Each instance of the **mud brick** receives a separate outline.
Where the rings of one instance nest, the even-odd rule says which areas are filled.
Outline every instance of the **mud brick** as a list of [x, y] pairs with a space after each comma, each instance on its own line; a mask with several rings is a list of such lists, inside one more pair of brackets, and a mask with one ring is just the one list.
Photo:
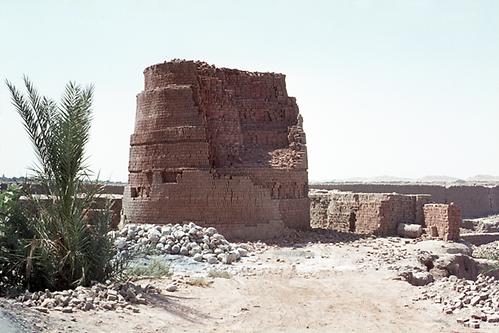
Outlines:
[[245, 239], [268, 238], [278, 235], [286, 228], [307, 229], [310, 225], [306, 142], [298, 107], [295, 98], [287, 96], [284, 74], [252, 72], [214, 67], [202, 62], [176, 60], [151, 66], [144, 70], [145, 90], [138, 94], [135, 128], [130, 140], [129, 182], [124, 191], [123, 204], [124, 221], [136, 223], [178, 223], [193, 221], [201, 225], [216, 227], [228, 237]]
[[461, 213], [459, 208], [453, 203], [448, 204], [425, 204], [423, 208], [425, 225], [434, 232], [436, 231], [437, 237], [447, 240], [458, 240], [460, 235]]

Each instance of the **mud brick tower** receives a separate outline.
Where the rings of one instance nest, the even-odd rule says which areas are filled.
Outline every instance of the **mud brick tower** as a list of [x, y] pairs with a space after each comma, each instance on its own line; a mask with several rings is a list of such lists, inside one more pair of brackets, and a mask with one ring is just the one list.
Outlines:
[[204, 226], [214, 226], [229, 237], [245, 239], [268, 238], [279, 234], [287, 227], [297, 229], [310, 228], [306, 142], [298, 107], [294, 98], [287, 95], [284, 74], [251, 72], [215, 67], [202, 62], [175, 60], [145, 68], [145, 88], [137, 97], [137, 109], [134, 133], [131, 137], [129, 168], [129, 183], [125, 190], [123, 206], [125, 222], [165, 224], [192, 221]]

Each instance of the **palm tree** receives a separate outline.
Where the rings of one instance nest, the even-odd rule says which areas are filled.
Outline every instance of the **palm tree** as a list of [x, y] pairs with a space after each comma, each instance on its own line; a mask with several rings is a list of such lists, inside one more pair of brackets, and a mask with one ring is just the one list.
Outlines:
[[34, 237], [28, 241], [25, 262], [27, 284], [32, 289], [47, 288], [58, 289], [89, 284], [91, 280], [101, 280], [106, 278], [109, 273], [109, 261], [112, 257], [111, 242], [107, 237], [107, 222], [105, 218], [94, 221], [90, 224], [86, 216], [99, 189], [99, 186], [84, 186], [90, 181], [91, 173], [88, 167], [85, 147], [88, 142], [92, 116], [93, 86], [83, 88], [72, 82], [67, 84], [61, 102], [57, 103], [48, 98], [40, 96], [29, 79], [25, 77], [24, 82], [27, 94], [22, 94], [10, 81], [6, 82], [11, 94], [12, 102], [21, 118], [34, 147], [38, 162], [32, 170], [34, 174], [34, 181], [42, 186], [48, 195], [49, 200], [41, 200], [36, 196], [30, 196], [36, 212], [32, 217], [32, 226]]

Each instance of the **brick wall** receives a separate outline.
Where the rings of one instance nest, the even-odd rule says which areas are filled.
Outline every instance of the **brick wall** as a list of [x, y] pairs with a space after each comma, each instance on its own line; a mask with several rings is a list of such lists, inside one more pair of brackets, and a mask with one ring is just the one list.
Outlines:
[[138, 95], [135, 128], [130, 141], [129, 183], [124, 192], [123, 210], [126, 222], [145, 223], [172, 223], [190, 221], [217, 227], [229, 237], [244, 238], [267, 238], [280, 234], [285, 227], [304, 229], [309, 227], [309, 209], [306, 143], [298, 108], [295, 99], [287, 95], [284, 74], [258, 73], [215, 67], [202, 62], [184, 61], [173, 61], [145, 68], [145, 90]]
[[423, 205], [428, 202], [430, 197], [426, 195], [407, 195], [380, 193], [358, 193], [334, 191], [311, 191], [311, 226], [316, 227], [367, 234], [373, 234], [381, 236], [395, 235], [398, 223], [418, 224], [422, 224], [423, 220]]
[[[109, 213], [111, 218], [109, 222], [110, 224], [110, 228], [115, 228], [119, 225], [121, 217], [122, 205], [122, 195], [118, 194], [96, 194], [91, 204], [89, 210], [86, 215], [86, 219], [92, 220], [96, 213], [100, 211], [105, 211]], [[43, 194], [33, 194], [37, 201], [43, 204], [51, 204], [53, 197]], [[29, 198], [23, 195], [20, 199], [24, 205], [31, 205]], [[34, 206], [33, 209], [37, 209]]]
[[347, 191], [367, 193], [386, 193], [415, 194], [427, 194], [431, 195], [432, 201], [438, 203], [448, 203], [453, 202], [460, 207], [464, 218], [470, 218], [481, 217], [494, 214], [499, 214], [499, 186], [471, 185], [451, 185], [453, 186], [414, 184], [369, 184], [361, 183], [357, 184], [353, 183], [329, 183], [325, 184], [311, 184], [310, 188], [317, 189]]
[[425, 225], [428, 231], [427, 232], [432, 236], [441, 238], [445, 240], [459, 240], [459, 228], [461, 221], [461, 213], [459, 207], [458, 207], [452, 203], [450, 204], [425, 204], [423, 208], [424, 209]]
[[364, 234], [374, 234], [380, 236], [393, 236], [397, 234], [397, 227], [399, 223], [423, 225], [430, 236], [436, 237], [446, 240], [459, 240], [459, 228], [461, 221], [461, 215], [460, 208], [453, 203], [449, 204], [441, 204], [429, 203], [431, 198], [429, 195], [405, 195], [393, 193], [358, 193], [337, 191], [317, 190], [310, 190], [311, 208], [310, 213], [312, 227], [354, 232]]

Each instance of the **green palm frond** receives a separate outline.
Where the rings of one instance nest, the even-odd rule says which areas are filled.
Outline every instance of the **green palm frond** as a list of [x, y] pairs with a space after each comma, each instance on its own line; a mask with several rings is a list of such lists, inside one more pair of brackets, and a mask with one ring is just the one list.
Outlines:
[[[88, 167], [85, 147], [89, 141], [92, 117], [93, 85], [83, 88], [72, 81], [66, 85], [60, 104], [40, 95], [29, 79], [25, 77], [26, 94], [21, 93], [11, 82], [6, 82], [11, 93], [13, 105], [20, 116], [33, 145], [39, 163], [33, 168], [36, 181], [43, 186], [51, 201], [50, 203], [33, 197], [31, 201], [36, 208], [37, 215], [33, 217], [32, 226], [34, 237], [30, 243], [26, 271], [28, 276], [33, 275], [38, 266], [34, 263], [41, 263], [44, 270], [43, 275], [47, 277], [46, 284], [53, 289], [88, 283], [97, 276], [103, 276], [107, 268], [105, 263], [100, 269], [95, 266], [102, 263], [95, 260], [95, 256], [110, 259], [111, 247], [106, 245], [107, 222], [104, 228], [96, 225], [89, 226], [85, 216], [92, 205], [99, 190], [98, 186], [91, 187], [85, 186], [92, 174]], [[99, 254], [95, 242], [102, 242], [100, 248], [108, 253]]]

